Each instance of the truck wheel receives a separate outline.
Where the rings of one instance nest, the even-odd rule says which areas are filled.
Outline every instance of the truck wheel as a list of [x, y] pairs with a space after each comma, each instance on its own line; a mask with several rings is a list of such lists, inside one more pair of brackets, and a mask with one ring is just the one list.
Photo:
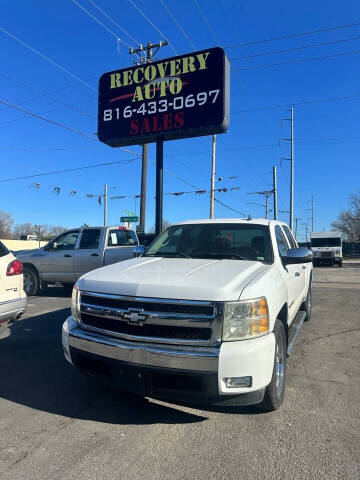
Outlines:
[[39, 280], [38, 276], [32, 269], [25, 267], [24, 266], [23, 275], [24, 290], [28, 297], [29, 296], [34, 296], [38, 294], [39, 292]]
[[278, 318], [275, 323], [273, 334], [275, 335], [275, 355], [273, 372], [271, 381], [265, 390], [265, 394], [262, 406], [265, 410], [272, 411], [279, 409], [284, 399], [286, 378], [286, 337], [284, 325]]
[[301, 311], [305, 311], [306, 313], [306, 317], [304, 321], [308, 322], [309, 321], [311, 320], [312, 299], [311, 290], [311, 284], [310, 284], [307, 295], [305, 300], [302, 304], [300, 308]]
[[339, 263], [338, 261], [338, 267], [341, 268], [342, 266], [342, 259]]

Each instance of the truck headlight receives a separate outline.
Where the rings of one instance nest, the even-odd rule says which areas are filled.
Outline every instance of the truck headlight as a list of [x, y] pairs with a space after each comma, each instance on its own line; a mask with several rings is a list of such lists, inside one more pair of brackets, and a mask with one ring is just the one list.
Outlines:
[[79, 285], [75, 284], [72, 291], [71, 310], [72, 317], [74, 321], [79, 322], [80, 320], [79, 316], [80, 310], [80, 294]]
[[335, 254], [337, 255], [335, 256], [340, 256], [340, 250], [336, 250]]
[[240, 340], [248, 338], [252, 338], [264, 335], [269, 332], [269, 318], [267, 301], [265, 297], [258, 298], [260, 299], [232, 302], [225, 302], [224, 314], [223, 337], [224, 341]]

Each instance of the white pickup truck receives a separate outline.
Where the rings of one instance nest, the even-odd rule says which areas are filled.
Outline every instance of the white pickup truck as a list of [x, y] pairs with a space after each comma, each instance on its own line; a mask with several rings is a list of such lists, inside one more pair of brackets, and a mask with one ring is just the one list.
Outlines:
[[50, 283], [60, 282], [65, 286], [73, 286], [76, 280], [85, 273], [103, 266], [128, 259], [133, 257], [133, 248], [139, 244], [135, 232], [124, 227], [114, 226], [112, 227], [86, 227], [73, 229], [65, 232], [52, 240], [42, 248], [15, 252], [16, 257], [23, 263], [24, 289], [28, 296], [37, 294]]
[[211, 220], [188, 221], [171, 226], [156, 239], [146, 251], [141, 247], [136, 247], [134, 252], [143, 256], [90, 272], [79, 279], [73, 290], [71, 315], [63, 324], [62, 341], [66, 359], [84, 373], [98, 378], [119, 388], [139, 395], [178, 401], [238, 405], [262, 403], [265, 409], [274, 410], [280, 407], [284, 397], [286, 374], [286, 361], [302, 323], [311, 316], [312, 253], [306, 248], [299, 248], [288, 226], [281, 222], [262, 219], [217, 219]]

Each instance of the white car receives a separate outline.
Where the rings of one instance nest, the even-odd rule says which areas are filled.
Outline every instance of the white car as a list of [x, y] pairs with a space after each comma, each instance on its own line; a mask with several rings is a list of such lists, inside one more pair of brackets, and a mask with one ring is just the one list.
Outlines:
[[14, 320], [19, 319], [26, 309], [27, 302], [27, 298], [23, 288], [23, 268], [22, 264], [6, 247], [1, 241], [0, 243], [0, 324], [1, 324], [9, 320]]

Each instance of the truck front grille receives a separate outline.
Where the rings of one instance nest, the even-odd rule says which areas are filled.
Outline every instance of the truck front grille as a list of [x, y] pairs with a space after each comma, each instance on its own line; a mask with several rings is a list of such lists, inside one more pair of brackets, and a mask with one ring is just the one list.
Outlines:
[[128, 297], [90, 292], [81, 292], [80, 301], [80, 316], [82, 328], [106, 335], [122, 338], [127, 340], [157, 343], [203, 345], [215, 345], [219, 344], [221, 337], [223, 306], [220, 302], [214, 303], [210, 302], [164, 299], [158, 299], [134, 297]]
[[321, 252], [321, 256], [327, 258], [329, 258], [333, 256], [333, 252], [329, 251], [331, 252]]
[[83, 313], [81, 317], [83, 324], [91, 327], [121, 334], [166, 339], [204, 340], [207, 341], [211, 338], [211, 328], [194, 328], [165, 325], [147, 325], [146, 323], [141, 326], [133, 325], [128, 324], [126, 321], [86, 314]]

